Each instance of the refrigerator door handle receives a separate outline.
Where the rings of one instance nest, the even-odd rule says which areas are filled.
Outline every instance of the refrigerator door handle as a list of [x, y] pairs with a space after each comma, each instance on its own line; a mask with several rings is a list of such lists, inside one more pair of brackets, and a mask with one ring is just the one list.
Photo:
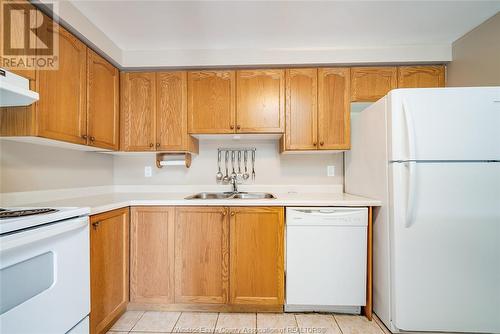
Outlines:
[[415, 204], [416, 182], [416, 162], [414, 161], [407, 162], [408, 174], [407, 200], [406, 211], [406, 215], [405, 224], [406, 228], [410, 228], [413, 224], [415, 219], [414, 218]]
[[407, 138], [408, 142], [408, 156], [407, 160], [414, 160], [415, 158], [415, 134], [414, 125], [412, 117], [405, 100], [403, 100], [402, 105], [403, 112], [405, 120]]

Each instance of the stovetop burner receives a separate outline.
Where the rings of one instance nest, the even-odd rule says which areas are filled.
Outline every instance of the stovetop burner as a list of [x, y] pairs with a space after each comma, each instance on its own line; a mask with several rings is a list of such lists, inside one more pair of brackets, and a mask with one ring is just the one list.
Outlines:
[[59, 211], [60, 210], [48, 208], [31, 209], [15, 210], [9, 211], [11, 210], [1, 209], [0, 207], [0, 219], [13, 218], [22, 217], [27, 216], [44, 214], [51, 213]]

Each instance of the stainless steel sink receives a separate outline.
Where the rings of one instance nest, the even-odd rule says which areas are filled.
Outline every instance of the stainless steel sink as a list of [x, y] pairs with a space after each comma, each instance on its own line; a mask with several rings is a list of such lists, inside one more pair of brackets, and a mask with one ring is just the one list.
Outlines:
[[230, 192], [217, 193], [207, 192], [201, 192], [187, 197], [184, 199], [226, 199], [230, 197], [230, 196], [234, 194]]
[[274, 199], [276, 198], [273, 194], [267, 193], [256, 192], [252, 193], [244, 192], [238, 192], [240, 193], [235, 193], [230, 197], [228, 198], [235, 199]]
[[222, 192], [218, 193], [214, 192], [201, 192], [187, 197], [184, 199], [275, 199], [276, 197], [272, 194], [268, 193], [256, 192]]

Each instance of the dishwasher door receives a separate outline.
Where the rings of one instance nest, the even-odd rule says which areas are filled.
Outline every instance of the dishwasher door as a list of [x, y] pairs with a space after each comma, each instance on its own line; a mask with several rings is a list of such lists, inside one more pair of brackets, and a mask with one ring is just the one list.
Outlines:
[[366, 299], [367, 238], [368, 208], [311, 207], [287, 208], [286, 215], [286, 300], [285, 311], [321, 311], [355, 313], [360, 313], [360, 307], [365, 305]]

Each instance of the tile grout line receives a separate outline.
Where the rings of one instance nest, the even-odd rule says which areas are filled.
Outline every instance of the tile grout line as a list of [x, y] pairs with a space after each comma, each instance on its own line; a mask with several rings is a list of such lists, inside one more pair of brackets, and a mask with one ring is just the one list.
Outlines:
[[339, 329], [341, 333], [342, 334], [343, 334], [343, 331], [341, 327], [336, 318], [335, 314], [332, 313], [332, 316], [334, 320], [337, 325], [337, 326]]
[[140, 316], [135, 322], [131, 328], [128, 332], [131, 333], [137, 324], [142, 318], [146, 312], [147, 311], [142, 311], [142, 314]]
[[214, 328], [212, 333], [215, 333], [217, 329], [218, 321], [220, 316], [220, 312], [217, 313], [217, 318], [215, 323]]
[[179, 312], [178, 318], [176, 320], [172, 328], [172, 333], [180, 333], [175, 331], [176, 326], [179, 321], [180, 318], [184, 312], [180, 311], [182, 312]]
[[390, 331], [389, 329], [385, 329], [385, 324], [383, 324], [381, 320], [374, 314], [373, 318], [372, 316], [372, 321], [374, 321], [380, 329], [382, 332], [382, 334], [384, 334], [388, 332], [390, 333]]

